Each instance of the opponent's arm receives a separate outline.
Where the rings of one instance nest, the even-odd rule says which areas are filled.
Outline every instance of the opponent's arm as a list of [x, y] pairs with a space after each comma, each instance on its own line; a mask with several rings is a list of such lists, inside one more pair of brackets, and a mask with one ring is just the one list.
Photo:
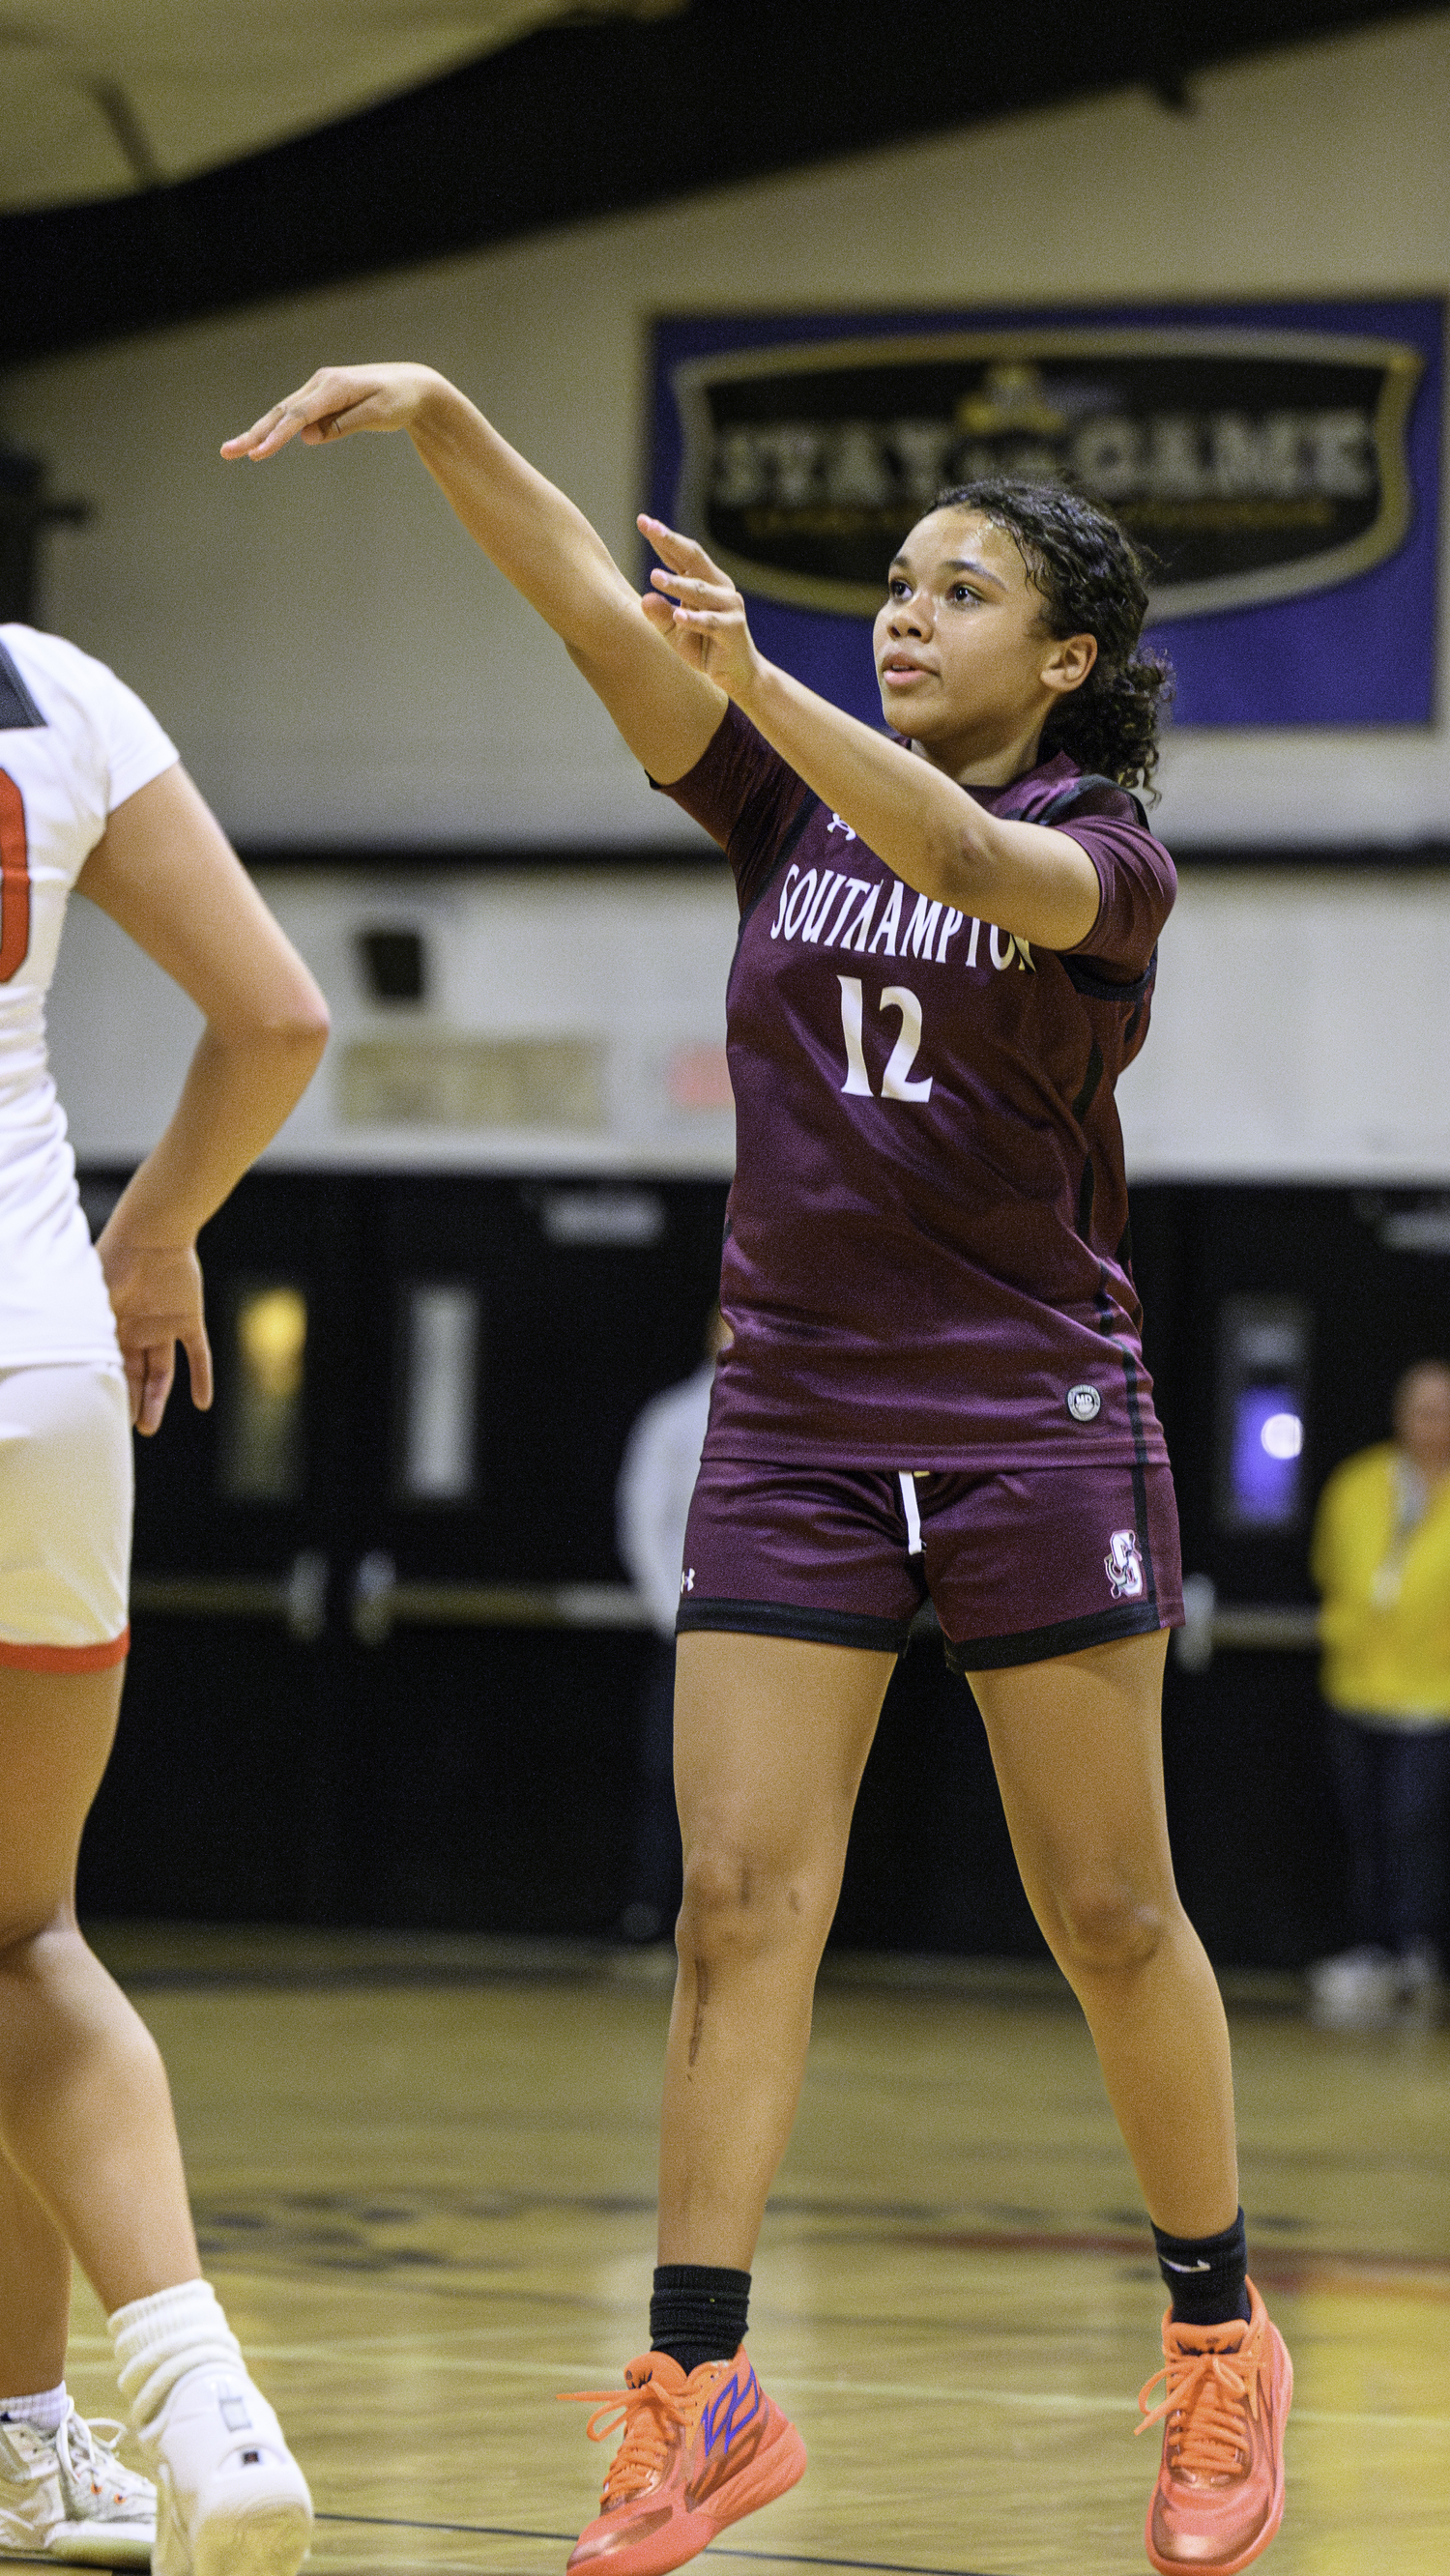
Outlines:
[[1090, 855], [1071, 835], [1030, 823], [998, 819], [944, 772], [825, 700], [760, 655], [750, 637], [744, 599], [698, 544], [643, 516], [639, 523], [665, 564], [651, 576], [655, 594], [645, 612], [685, 659], [715, 679], [798, 774], [904, 883], [970, 917], [975, 915], [1046, 949], [1072, 948], [1091, 933], [1101, 904], [1101, 887]]
[[724, 691], [677, 656], [651, 627], [638, 597], [590, 523], [571, 501], [512, 448], [461, 392], [433, 370], [412, 363], [324, 369], [221, 449], [225, 458], [264, 461], [296, 437], [308, 445], [330, 444], [357, 431], [406, 429], [424, 464], [474, 541], [553, 629], [604, 704], [632, 752], [655, 779], [669, 785], [695, 765], [718, 727], [726, 702]]
[[158, 1429], [174, 1375], [177, 1340], [187, 1352], [193, 1400], [204, 1409], [211, 1402], [212, 1374], [195, 1242], [198, 1232], [287, 1117], [313, 1074], [326, 1042], [329, 1014], [322, 993], [259, 897], [197, 789], [179, 767], [171, 767], [117, 806], [81, 872], [77, 888], [109, 915], [194, 1001], [207, 1020], [174, 1114], [157, 1144], [134, 1174], [97, 1242], [130, 1386], [133, 1422], [146, 1435]]

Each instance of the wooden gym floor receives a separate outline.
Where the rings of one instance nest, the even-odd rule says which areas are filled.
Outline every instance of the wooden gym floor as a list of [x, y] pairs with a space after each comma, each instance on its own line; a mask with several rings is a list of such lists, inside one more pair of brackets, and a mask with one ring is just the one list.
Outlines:
[[[584, 2440], [585, 2408], [555, 2405], [555, 2390], [610, 2388], [646, 2339], [657, 2087], [669, 1984], [658, 1956], [512, 1950], [497, 1944], [114, 1930], [97, 1942], [137, 1997], [170, 2065], [208, 2269], [312, 2479], [320, 2514], [312, 2565], [327, 2576], [546, 2576], [591, 2514], [607, 2453]], [[763, 2379], [803, 2428], [812, 2459], [805, 2482], [710, 2553], [733, 2568], [929, 2571], [929, 2576], [1110, 2576], [1146, 2568], [1140, 2533], [1158, 2437], [1133, 2442], [1136, 2390], [1155, 2368], [1161, 2298], [1133, 2185], [1077, 2011], [1049, 1970], [884, 1964], [875, 1972], [828, 1961], [803, 2109], [757, 2257], [750, 2345]], [[1430, 2576], [1450, 2564], [1450, 2037], [1433, 2029], [1351, 2038], [1311, 2031], [1289, 1985], [1238, 1989], [1233, 2012], [1253, 2267], [1295, 2354], [1286, 2526], [1265, 2565], [1277, 2576]], [[115, 2406], [102, 2319], [84, 2287], [77, 2296], [70, 2383], [85, 2412]]]

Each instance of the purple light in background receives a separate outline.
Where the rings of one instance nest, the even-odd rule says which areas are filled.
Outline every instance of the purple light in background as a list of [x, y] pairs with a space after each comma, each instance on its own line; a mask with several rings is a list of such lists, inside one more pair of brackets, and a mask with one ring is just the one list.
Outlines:
[[1291, 1386], [1257, 1386], [1243, 1389], [1238, 1396], [1234, 1426], [1231, 1469], [1234, 1515], [1243, 1525], [1280, 1526], [1293, 1522], [1298, 1515], [1301, 1471], [1302, 1429], [1298, 1391]]

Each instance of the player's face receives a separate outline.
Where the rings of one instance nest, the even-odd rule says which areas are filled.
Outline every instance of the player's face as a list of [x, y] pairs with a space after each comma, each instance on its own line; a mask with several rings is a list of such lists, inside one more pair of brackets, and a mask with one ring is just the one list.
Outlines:
[[1396, 1428], [1400, 1445], [1421, 1472], [1435, 1479], [1450, 1471], [1450, 1371], [1432, 1363], [1414, 1370], [1403, 1384], [1396, 1410]]
[[889, 571], [887, 600], [875, 621], [873, 648], [886, 720], [938, 759], [990, 754], [1034, 720], [1040, 725], [1062, 687], [1080, 685], [1096, 653], [1092, 637], [1051, 637], [1042, 621], [1043, 602], [1010, 535], [974, 512], [946, 509], [929, 514], [910, 532]]

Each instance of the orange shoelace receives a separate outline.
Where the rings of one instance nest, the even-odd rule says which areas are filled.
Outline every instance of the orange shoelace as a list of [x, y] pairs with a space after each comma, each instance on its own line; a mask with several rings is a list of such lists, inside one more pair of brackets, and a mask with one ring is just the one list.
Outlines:
[[[1138, 2395], [1142, 2418], [1134, 2433], [1140, 2434], [1153, 2424], [1166, 2421], [1169, 2465], [1199, 2479], [1229, 2475], [1248, 2467], [1249, 2448], [1243, 2425], [1243, 2409], [1257, 2420], [1260, 2337], [1255, 2336], [1233, 2351], [1174, 2352]], [[1148, 2398], [1161, 2380], [1166, 2394], [1150, 2410]]]
[[629, 2500], [643, 2492], [664, 2467], [672, 2435], [685, 2425], [689, 2410], [681, 2398], [652, 2378], [639, 2386], [605, 2392], [561, 2392], [557, 2402], [590, 2404], [596, 2409], [585, 2426], [589, 2439], [602, 2443], [622, 2427], [624, 2436], [604, 2482], [602, 2501], [607, 2504]]

